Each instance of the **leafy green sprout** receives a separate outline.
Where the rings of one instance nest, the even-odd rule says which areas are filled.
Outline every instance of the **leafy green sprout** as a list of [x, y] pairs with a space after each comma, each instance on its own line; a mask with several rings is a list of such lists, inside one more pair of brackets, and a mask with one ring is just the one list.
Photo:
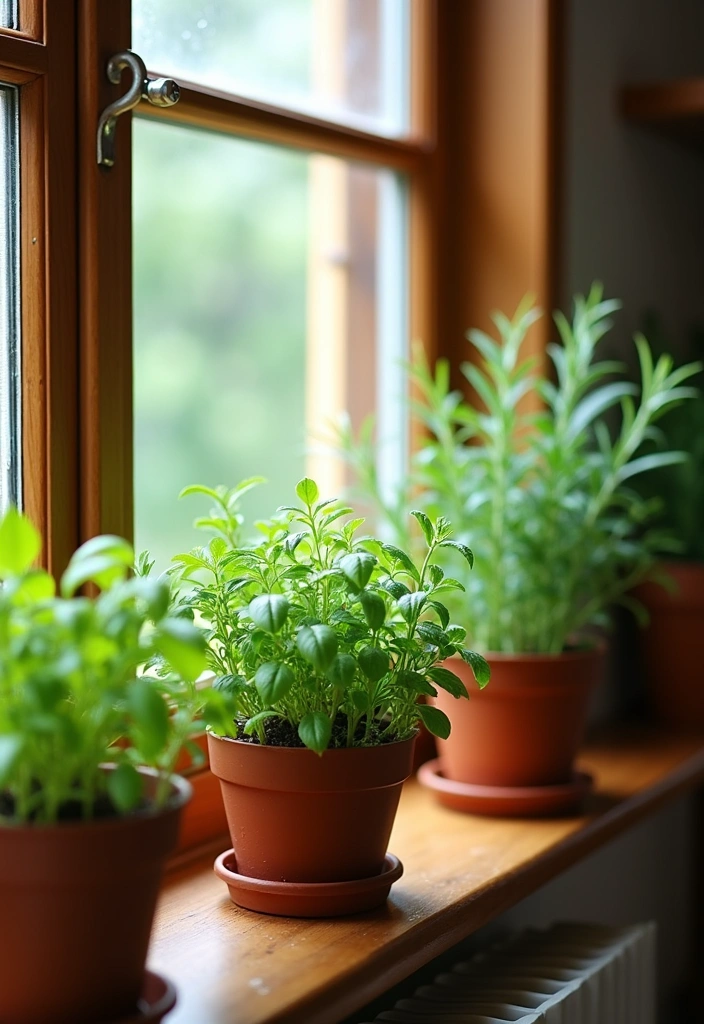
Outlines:
[[[120, 813], [128, 813], [144, 801], [144, 779], [137, 767], [147, 765], [159, 773], [154, 805], [164, 804], [170, 792], [169, 778], [181, 750], [194, 732], [195, 680], [205, 668], [205, 645], [201, 634], [189, 621], [171, 616], [169, 583], [132, 574], [134, 555], [130, 544], [118, 537], [95, 537], [76, 551], [61, 579], [58, 596], [53, 576], [33, 565], [42, 548], [39, 533], [28, 519], [11, 506], [0, 521], [0, 822], [50, 824], [67, 815], [89, 819], [108, 803]], [[159, 660], [162, 674], [159, 679], [142, 673], [144, 664]], [[84, 584], [94, 584], [99, 591], [96, 597], [77, 596]], [[104, 763], [116, 764], [114, 771], [104, 772]]]
[[[451, 537], [451, 526], [442, 515], [433, 520], [422, 511], [413, 511], [425, 541], [425, 551], [419, 567], [402, 548], [367, 536], [356, 537], [364, 521], [336, 500], [321, 500], [316, 483], [306, 477], [295, 488], [301, 505], [282, 507], [272, 520], [257, 525], [264, 538], [248, 547], [229, 545], [230, 525], [201, 523], [217, 535], [205, 546], [175, 557], [171, 572], [178, 586], [184, 585], [183, 602], [207, 624], [208, 661], [216, 677], [204, 713], [214, 732], [234, 737], [253, 736], [265, 744], [274, 720], [283, 720], [296, 732], [300, 743], [320, 754], [331, 746], [367, 746], [412, 737], [420, 720], [435, 734], [446, 738], [451, 726], [445, 714], [432, 705], [418, 703], [419, 696], [436, 696], [439, 686], [458, 698], [469, 696], [462, 679], [441, 663], [456, 654], [467, 661], [480, 687], [489, 681], [489, 667], [482, 657], [464, 646], [465, 629], [452, 624], [440, 595], [464, 588], [458, 580], [447, 576], [435, 560], [439, 551], [454, 548], [472, 566], [472, 550]], [[198, 489], [213, 499], [212, 489]]]
[[[603, 299], [601, 286], [595, 284], [587, 298], [576, 297], [572, 324], [559, 312], [555, 317], [562, 344], [548, 346], [555, 379], [541, 374], [535, 359], [520, 357], [528, 332], [540, 315], [528, 296], [511, 319], [495, 313], [498, 341], [477, 330], [468, 334], [477, 361], [465, 363], [461, 369], [480, 401], [473, 405], [450, 386], [449, 364], [441, 359], [432, 370], [419, 352], [410, 373], [419, 395], [413, 413], [426, 429], [409, 477], [391, 503], [385, 499], [375, 470], [371, 423], [357, 439], [347, 429], [339, 433], [338, 445], [357, 470], [361, 487], [391, 526], [400, 545], [412, 540], [398, 512], [412, 500], [431, 516], [440, 512], [451, 517], [460, 539], [473, 545], [482, 555], [474, 572], [461, 575], [467, 594], [450, 601], [452, 613], [467, 626], [473, 644], [481, 651], [559, 653], [572, 643], [584, 641], [585, 631], [608, 623], [608, 607], [614, 603], [633, 604], [629, 591], [649, 570], [658, 553], [673, 549], [672, 537], [651, 525], [656, 504], [641, 497], [631, 483], [638, 476], [685, 460], [683, 451], [651, 450], [660, 435], [656, 423], [665, 412], [697, 394], [686, 382], [701, 368], [699, 363], [675, 368], [669, 354], [654, 360], [644, 336], [634, 337], [640, 368], [640, 388], [623, 376], [621, 363], [597, 359], [597, 347], [620, 303]], [[534, 413], [524, 401], [530, 391], [542, 398], [542, 409]]]

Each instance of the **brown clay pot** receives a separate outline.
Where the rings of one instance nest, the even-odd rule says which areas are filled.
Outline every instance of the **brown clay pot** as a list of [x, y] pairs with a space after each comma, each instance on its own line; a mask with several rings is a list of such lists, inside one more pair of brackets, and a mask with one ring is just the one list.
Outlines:
[[375, 747], [326, 750], [321, 757], [309, 749], [263, 746], [208, 734], [210, 768], [219, 779], [238, 873], [255, 878], [289, 882], [338, 882], [366, 878], [381, 873], [403, 783], [412, 771], [414, 739]]
[[434, 701], [450, 718], [453, 730], [447, 740], [437, 742], [444, 775], [451, 780], [479, 785], [503, 787], [532, 787], [564, 784], [571, 780], [577, 751], [584, 732], [591, 693], [598, 681], [604, 655], [603, 647], [554, 655], [528, 654], [517, 655], [487, 654], [492, 674], [489, 686], [478, 692], [469, 667], [457, 658], [450, 659], [447, 666], [463, 679], [471, 696], [470, 700], [457, 700], [441, 690]]
[[674, 581], [675, 588], [671, 593], [660, 584], [648, 582], [637, 587], [634, 594], [648, 610], [650, 621], [642, 634], [643, 667], [651, 704], [659, 720], [679, 730], [693, 732], [704, 732], [704, 565], [695, 563], [669, 562], [660, 565]]
[[[178, 777], [172, 778], [172, 796], [165, 808], [110, 819], [48, 826], [8, 826], [0, 829], [0, 920], [4, 937], [0, 959], [0, 1018], [4, 1024], [87, 1024], [133, 1016], [142, 990], [151, 926], [164, 863], [177, 842], [180, 810], [190, 795], [190, 785]], [[154, 791], [155, 775], [148, 772], [147, 796]]]

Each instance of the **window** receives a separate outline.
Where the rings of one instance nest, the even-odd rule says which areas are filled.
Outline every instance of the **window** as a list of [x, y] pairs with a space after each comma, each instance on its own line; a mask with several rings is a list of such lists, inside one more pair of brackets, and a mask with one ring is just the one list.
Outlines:
[[[284, 500], [303, 471], [313, 473], [330, 494], [342, 487], [344, 471], [317, 440], [344, 409], [358, 422], [376, 411], [383, 440], [378, 452], [388, 474], [400, 471], [407, 446], [402, 362], [412, 336], [434, 342], [438, 264], [431, 183], [436, 166], [434, 134], [434, 0], [237, 0], [225, 5], [196, 0], [111, 0], [111, 4], [0, 1], [0, 303], [0, 501], [20, 500], [46, 538], [46, 561], [58, 574], [80, 540], [103, 531], [135, 536], [137, 546], [151, 548], [162, 569], [177, 548], [190, 546], [194, 505], [176, 499], [186, 482], [228, 483], [256, 472], [271, 478], [266, 490], [252, 494], [251, 517], [267, 513]], [[127, 70], [118, 86], [106, 79], [105, 56], [127, 50], [133, 42], [154, 74], [173, 76], [182, 86], [180, 103], [165, 109], [142, 104], [117, 120], [115, 166], [99, 168], [95, 157], [98, 116], [132, 84]], [[201, 805], [186, 833], [195, 841], [212, 827]]]

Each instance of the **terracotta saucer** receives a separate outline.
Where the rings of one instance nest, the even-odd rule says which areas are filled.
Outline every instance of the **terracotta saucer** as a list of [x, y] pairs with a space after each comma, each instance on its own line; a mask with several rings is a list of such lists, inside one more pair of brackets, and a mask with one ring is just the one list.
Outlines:
[[113, 1024], [159, 1024], [174, 1007], [177, 1000], [176, 989], [168, 980], [151, 971], [146, 971], [142, 990], [136, 1013]]
[[403, 870], [401, 862], [391, 854], [387, 854], [382, 871], [377, 875], [368, 878], [349, 881], [324, 883], [301, 883], [266, 880], [237, 874], [234, 852], [231, 848], [219, 856], [214, 863], [214, 871], [228, 886], [231, 900], [240, 907], [272, 915], [296, 917], [332, 917], [368, 911], [382, 905], [386, 901], [392, 884], [401, 877]]
[[444, 778], [440, 758], [422, 764], [417, 776], [421, 784], [434, 791], [439, 802], [444, 806], [464, 812], [492, 816], [519, 817], [533, 817], [556, 816], [574, 811], [593, 787], [594, 779], [589, 773], [576, 771], [570, 782], [565, 784], [539, 787], [497, 787], [459, 782]]

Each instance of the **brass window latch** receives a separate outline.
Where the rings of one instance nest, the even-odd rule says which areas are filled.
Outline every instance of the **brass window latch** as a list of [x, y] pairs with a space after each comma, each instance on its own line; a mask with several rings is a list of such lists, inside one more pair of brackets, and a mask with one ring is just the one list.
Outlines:
[[107, 77], [112, 84], [119, 85], [123, 71], [128, 68], [132, 73], [132, 82], [127, 92], [106, 107], [99, 118], [97, 136], [97, 164], [110, 169], [115, 163], [115, 140], [117, 120], [121, 115], [136, 107], [143, 98], [156, 107], [167, 107], [177, 103], [180, 97], [180, 86], [171, 79], [149, 77], [143, 60], [135, 53], [129, 50], [117, 54], [110, 58], [107, 65]]

